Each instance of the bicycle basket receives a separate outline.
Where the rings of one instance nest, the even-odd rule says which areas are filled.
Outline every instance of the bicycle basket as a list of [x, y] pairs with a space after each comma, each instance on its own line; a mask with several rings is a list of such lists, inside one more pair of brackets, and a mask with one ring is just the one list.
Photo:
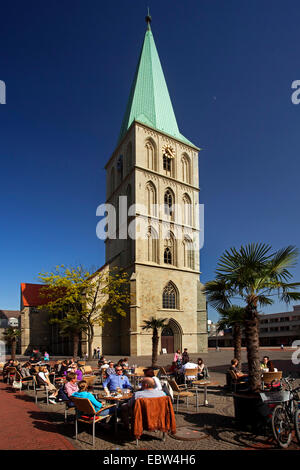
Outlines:
[[260, 393], [261, 400], [265, 403], [280, 403], [284, 402], [289, 401], [290, 397], [290, 391], [284, 390], [280, 390], [282, 391], [275, 391], [267, 393]]

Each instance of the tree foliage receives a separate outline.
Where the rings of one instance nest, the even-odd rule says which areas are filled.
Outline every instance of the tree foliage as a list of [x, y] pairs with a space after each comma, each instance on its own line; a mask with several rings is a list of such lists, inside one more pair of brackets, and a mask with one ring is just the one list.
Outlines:
[[84, 331], [87, 335], [89, 354], [90, 359], [92, 356], [92, 346], [94, 335], [94, 329], [95, 325], [102, 326], [107, 322], [112, 322], [114, 318], [126, 316], [127, 309], [130, 301], [129, 290], [129, 285], [127, 273], [115, 269], [107, 270], [100, 270], [93, 273], [80, 266], [78, 267], [67, 267], [60, 265], [52, 272], [40, 273], [39, 278], [45, 286], [41, 289], [41, 295], [47, 303], [39, 308], [47, 308], [51, 316], [51, 321], [57, 323], [64, 334], [70, 334]]

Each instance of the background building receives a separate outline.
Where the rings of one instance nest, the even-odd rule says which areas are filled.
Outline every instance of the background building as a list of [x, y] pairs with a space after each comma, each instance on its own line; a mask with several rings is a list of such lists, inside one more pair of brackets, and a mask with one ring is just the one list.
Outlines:
[[[279, 313], [259, 315], [260, 324], [259, 329], [260, 346], [279, 346], [282, 344], [285, 346], [290, 346], [296, 340], [300, 340], [300, 305], [293, 306], [293, 311]], [[231, 328], [218, 333], [218, 338], [216, 335], [216, 323], [215, 327], [209, 336], [208, 343], [209, 347], [215, 347], [217, 342], [220, 347], [232, 347], [232, 339]], [[245, 346], [245, 339], [243, 334], [242, 346]]]
[[[21, 312], [18, 310], [0, 310], [0, 341], [5, 341], [4, 336], [5, 329], [9, 327], [10, 325], [19, 329], [20, 329], [21, 325], [21, 317], [20, 319]], [[17, 341], [16, 348], [16, 353], [20, 355], [21, 349], [21, 339]], [[10, 347], [7, 343], [6, 346], [6, 353], [9, 354], [10, 352]]]

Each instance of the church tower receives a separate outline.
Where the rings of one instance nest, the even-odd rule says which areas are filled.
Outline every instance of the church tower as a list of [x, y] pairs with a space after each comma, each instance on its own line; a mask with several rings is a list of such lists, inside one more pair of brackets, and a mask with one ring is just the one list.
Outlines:
[[207, 352], [207, 324], [206, 301], [201, 291], [199, 251], [199, 209], [198, 148], [180, 133], [150, 25], [151, 17], [147, 15], [147, 29], [130, 93], [116, 148], [106, 165], [106, 203], [115, 206], [117, 219], [115, 237], [106, 239], [106, 265], [124, 267], [130, 277], [131, 303], [127, 316], [105, 327], [102, 333], [102, 349], [105, 354], [150, 355], [152, 350], [152, 332], [142, 331], [143, 321], [152, 318], [165, 318], [167, 325], [161, 333], [160, 350], [164, 349], [171, 353], [178, 349], [188, 348], [189, 353]]

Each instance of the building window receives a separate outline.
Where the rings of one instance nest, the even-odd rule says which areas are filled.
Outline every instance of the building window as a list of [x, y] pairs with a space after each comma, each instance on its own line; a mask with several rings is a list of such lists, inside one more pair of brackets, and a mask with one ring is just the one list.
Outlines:
[[176, 243], [174, 235], [170, 232], [169, 232], [167, 237], [164, 242], [164, 262], [165, 264], [176, 265]]
[[156, 159], [156, 148], [154, 142], [151, 140], [147, 140], [146, 145], [145, 143], [146, 150], [146, 154], [147, 168], [151, 170], [156, 171], [157, 170]]
[[174, 171], [175, 167], [174, 164], [175, 152], [173, 148], [168, 145], [163, 147], [163, 170], [165, 175], [172, 177], [174, 177]]
[[156, 203], [157, 205], [156, 196], [156, 189], [152, 182], [148, 182], [146, 186], [147, 196], [147, 205], [148, 215], [151, 215], [156, 216]]
[[191, 269], [194, 269], [194, 255], [193, 244], [192, 240], [188, 237], [185, 237], [184, 242], [183, 240], [184, 259], [184, 267]]
[[175, 309], [177, 308], [178, 300], [177, 291], [174, 285], [170, 282], [164, 289], [163, 294], [163, 308], [170, 309]]
[[173, 194], [170, 189], [167, 189], [164, 195], [164, 214], [169, 218], [171, 218], [171, 220], [174, 220], [174, 198]]
[[186, 194], [184, 194], [183, 199], [183, 224], [191, 226], [192, 224], [192, 206], [190, 197]]
[[183, 155], [181, 160], [182, 176], [182, 180], [187, 183], [190, 184], [191, 182], [191, 176], [190, 161], [189, 157], [187, 155]]

